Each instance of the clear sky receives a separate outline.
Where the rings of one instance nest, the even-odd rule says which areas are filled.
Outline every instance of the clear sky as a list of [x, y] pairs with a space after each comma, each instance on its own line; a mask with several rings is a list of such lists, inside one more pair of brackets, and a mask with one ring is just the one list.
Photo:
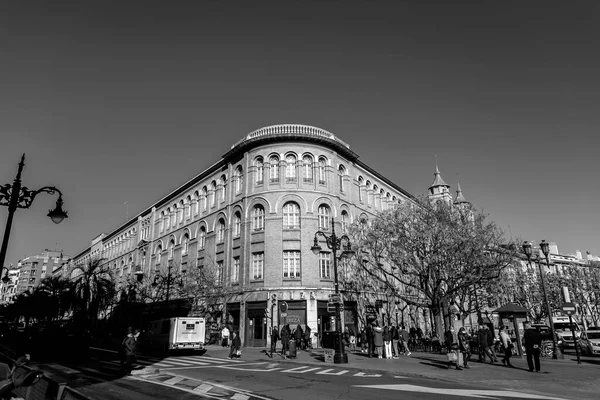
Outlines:
[[[0, 184], [12, 183], [21, 153], [27, 156], [22, 182], [31, 189], [54, 184], [64, 192], [69, 218], [56, 226], [45, 215], [54, 205], [55, 197], [41, 194], [30, 209], [16, 211], [7, 263], [55, 246], [72, 255], [84, 249], [97, 234], [110, 231], [133, 216], [219, 159], [237, 140], [259, 127], [280, 123], [298, 123], [319, 126], [341, 137], [366, 163], [411, 193], [424, 193], [433, 180], [436, 154], [443, 179], [455, 189], [459, 181], [467, 199], [486, 212], [510, 235], [538, 242], [542, 239], [558, 243], [560, 252], [588, 251], [600, 255], [599, 171], [600, 85], [600, 1], [396, 1], [392, 2], [308, 1], [142, 1], [22, 1], [0, 2]], [[2, 228], [7, 214], [7, 207], [0, 207]]]

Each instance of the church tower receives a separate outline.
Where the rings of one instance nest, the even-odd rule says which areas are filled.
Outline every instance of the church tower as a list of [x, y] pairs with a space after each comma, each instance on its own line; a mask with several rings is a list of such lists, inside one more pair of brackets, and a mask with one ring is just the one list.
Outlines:
[[441, 177], [437, 164], [436, 165], [436, 170], [434, 174], [434, 180], [428, 190], [428, 196], [431, 203], [435, 203], [438, 201], [442, 201], [449, 205], [453, 203], [452, 196], [450, 193], [450, 185], [446, 184]]
[[470, 208], [471, 204], [471, 203], [466, 200], [463, 194], [459, 182], [457, 185], [456, 197], [454, 201], [454, 205], [461, 209], [465, 209]]

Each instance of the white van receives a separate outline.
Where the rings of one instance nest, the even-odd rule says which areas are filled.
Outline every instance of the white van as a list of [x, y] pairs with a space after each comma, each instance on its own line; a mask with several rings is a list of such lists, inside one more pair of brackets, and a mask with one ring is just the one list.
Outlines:
[[149, 325], [146, 339], [151, 350], [159, 351], [180, 350], [203, 350], [205, 343], [205, 318], [199, 317], [178, 317], [152, 321]]
[[[567, 348], [575, 349], [575, 342], [571, 330], [571, 326], [568, 316], [558, 316], [556, 317], [552, 317], [553, 326], [555, 331], [558, 338], [558, 345], [563, 349]], [[581, 329], [578, 323], [573, 319], [573, 326], [576, 338], [577, 337], [578, 339], [581, 335]]]

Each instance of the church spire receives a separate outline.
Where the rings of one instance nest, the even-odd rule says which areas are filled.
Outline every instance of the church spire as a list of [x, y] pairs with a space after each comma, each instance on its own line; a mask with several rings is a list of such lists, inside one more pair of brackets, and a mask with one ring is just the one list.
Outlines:
[[436, 161], [436, 169], [434, 175], [434, 180], [429, 189], [429, 199], [433, 202], [438, 200], [442, 200], [449, 204], [452, 202], [452, 197], [449, 190], [450, 185], [446, 184], [442, 178]]
[[463, 194], [459, 182], [457, 185], [457, 189], [456, 193], [457, 193], [454, 203], [457, 204], [468, 203]]

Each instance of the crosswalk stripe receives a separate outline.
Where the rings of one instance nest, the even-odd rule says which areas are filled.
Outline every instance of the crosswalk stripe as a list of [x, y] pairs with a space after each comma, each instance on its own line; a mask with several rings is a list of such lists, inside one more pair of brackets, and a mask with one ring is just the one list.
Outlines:
[[164, 364], [168, 365], [177, 366], [188, 366], [192, 364], [189, 362], [184, 362], [186, 363], [174, 361], [168, 360], [163, 360], [159, 363], [152, 364], [155, 365]]
[[179, 382], [180, 382], [186, 378], [179, 376], [174, 376], [174, 377], [163, 382], [163, 383], [167, 384], [174, 385]]
[[226, 360], [210, 359], [203, 357], [179, 357], [175, 358], [178, 360], [189, 361], [198, 362], [196, 361], [202, 362], [220, 364], [229, 362], [231, 360]]
[[213, 386], [203, 383], [202, 384], [193, 389], [193, 391], [197, 392], [206, 393], [212, 389], [213, 387]]
[[250, 397], [246, 395], [238, 393], [236, 393], [230, 398], [233, 400], [246, 400], [250, 399]]
[[348, 372], [348, 370], [342, 370], [338, 372], [334, 373], [330, 372], [335, 370], [333, 369], [326, 369], [326, 370], [318, 372], [316, 372], [316, 374], [333, 375], [339, 376], [344, 374]]
[[303, 366], [304, 367], [299, 367], [286, 370], [280, 372], [302, 373], [304, 373], [313, 371], [321, 369], [322, 368], [310, 368], [303, 370], [304, 368], [308, 368]]

